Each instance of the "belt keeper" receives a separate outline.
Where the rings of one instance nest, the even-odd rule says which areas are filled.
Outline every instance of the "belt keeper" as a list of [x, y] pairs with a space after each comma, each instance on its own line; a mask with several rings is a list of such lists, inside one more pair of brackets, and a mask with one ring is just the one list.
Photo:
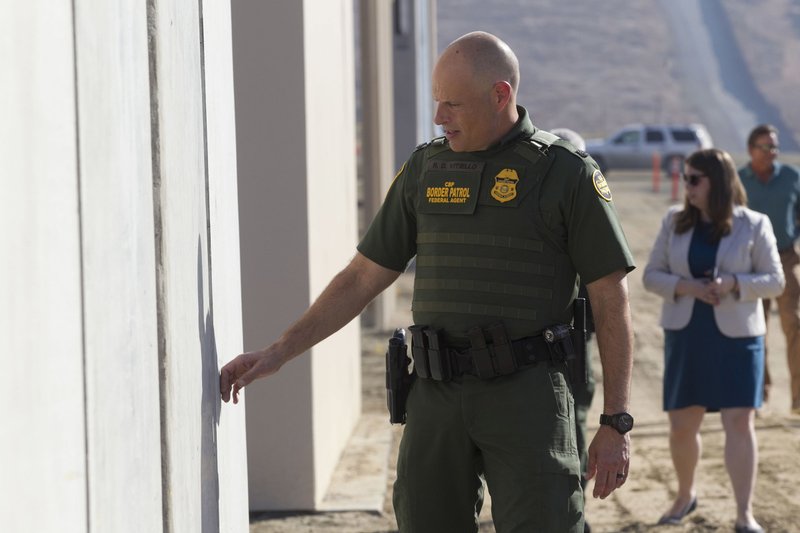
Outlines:
[[525, 355], [528, 363], [534, 364], [537, 363], [537, 357], [534, 343], [530, 340], [526, 340], [522, 346]]

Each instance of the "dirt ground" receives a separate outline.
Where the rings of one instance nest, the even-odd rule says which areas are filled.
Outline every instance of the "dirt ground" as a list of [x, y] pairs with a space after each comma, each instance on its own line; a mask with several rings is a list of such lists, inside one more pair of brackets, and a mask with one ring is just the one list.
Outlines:
[[[694, 532], [732, 531], [735, 515], [734, 502], [723, 460], [724, 436], [718, 414], [708, 415], [702, 428], [703, 450], [698, 479], [698, 508], [681, 526], [655, 526], [657, 519], [668, 507], [676, 487], [669, 453], [667, 417], [661, 409], [663, 358], [663, 334], [658, 324], [661, 299], [643, 289], [641, 275], [662, 216], [671, 202], [671, 184], [662, 182], [660, 193], [654, 192], [650, 176], [645, 173], [617, 173], [608, 176], [617, 209], [639, 266], [629, 277], [630, 292], [635, 334], [635, 357], [631, 409], [637, 421], [632, 435], [633, 453], [630, 477], [626, 485], [606, 500], [589, 499], [585, 510], [595, 532], [643, 532], [647, 531]], [[755, 516], [768, 532], [799, 532], [800, 495], [797, 490], [797, 480], [800, 476], [800, 417], [790, 415], [784, 341], [777, 325], [777, 316], [772, 316], [768, 338], [771, 354], [769, 362], [774, 381], [772, 399], [760, 412], [756, 422], [760, 459], [754, 506]], [[252, 516], [251, 533], [282, 532], [387, 532], [396, 530], [391, 504], [391, 488], [396, 450], [403, 428], [395, 426], [392, 430], [392, 443], [385, 503], [382, 513], [351, 512], [308, 514], [262, 514]], [[365, 332], [363, 369], [364, 412], [384, 413], [383, 345], [387, 332]], [[410, 277], [405, 274], [399, 282], [398, 323], [411, 323], [407, 314]], [[603, 390], [599, 387], [589, 420], [598, 420]], [[482, 531], [493, 532], [489, 504], [482, 514]], [[595, 373], [601, 383], [599, 362], [595, 361]]]

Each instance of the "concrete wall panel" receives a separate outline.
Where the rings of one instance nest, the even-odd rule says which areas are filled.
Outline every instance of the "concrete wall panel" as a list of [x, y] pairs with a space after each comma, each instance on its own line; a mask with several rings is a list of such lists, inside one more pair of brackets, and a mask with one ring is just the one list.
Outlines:
[[81, 287], [72, 10], [69, 3], [48, 5], [25, 2], [3, 2], [0, 6], [0, 117], [0, 302], [0, 366], [5, 377], [0, 397], [4, 410], [0, 455], [0, 530], [85, 532], [87, 522], [85, 437], [83, 394], [83, 356], [81, 322]]
[[[357, 233], [357, 218], [354, 45], [353, 32], [353, 6], [350, 0], [323, 2], [308, 1], [304, 16], [305, 55], [308, 161], [309, 276], [311, 281], [311, 299], [315, 300], [329, 282], [349, 261], [355, 253]], [[317, 483], [314, 488], [315, 507], [321, 502], [334, 468], [361, 411], [360, 352], [360, 324], [356, 319], [342, 330], [313, 349], [313, 429], [315, 438], [314, 459]]]
[[[239, 200], [244, 350], [261, 348], [273, 340], [309, 305], [309, 295], [306, 196], [306, 157], [302, 3], [289, 0], [273, 2], [232, 2], [233, 45], [236, 109], [237, 164]], [[302, 356], [284, 367], [278, 375], [251, 385], [246, 392], [249, 504], [251, 509], [312, 508], [313, 500], [308, 494], [308, 487], [313, 486], [312, 447], [309, 358]]]
[[[230, 2], [216, 0], [204, 0], [202, 4], [204, 55], [204, 76], [206, 100], [207, 171], [210, 232], [209, 238], [210, 258], [212, 323], [210, 329], [215, 353], [210, 360], [217, 359], [219, 367], [242, 351], [241, 283], [239, 254], [233, 71]], [[205, 364], [203, 374], [203, 428], [201, 456], [203, 460], [203, 486], [213, 486], [219, 471], [218, 500], [214, 500], [213, 490], [203, 490], [204, 525], [208, 521], [209, 509], [219, 504], [219, 531], [246, 533], [249, 528], [248, 516], [245, 423], [244, 409], [227, 409], [222, 417], [218, 389], [218, 368]]]
[[[37, 0], [0, 4], [0, 110], [3, 118], [0, 128], [0, 274], [3, 298], [0, 304], [0, 363], [10, 377], [0, 396], [8, 412], [0, 446], [0, 527], [4, 531], [128, 532], [181, 531], [248, 531], [243, 411], [239, 410], [220, 422], [217, 351], [232, 355], [241, 350], [241, 330], [230, 17], [228, 2], [185, 0], [52, 3]], [[221, 317], [213, 320], [214, 293]], [[203, 35], [201, 18], [204, 7], [208, 12]]]
[[[267, 346], [304, 311], [337, 271], [345, 266], [354, 253], [356, 227], [354, 122], [352, 47], [352, 3], [348, 1], [310, 1], [283, 0], [271, 2], [238, 2], [232, 3], [238, 160], [244, 344], [245, 351]], [[354, 324], [285, 366], [278, 375], [247, 387], [248, 482], [251, 509], [314, 509], [327, 487], [332, 469], [359, 413], [358, 326]]]
[[156, 531], [161, 529], [161, 488], [157, 338], [155, 315], [155, 295], [149, 95], [146, 12], [144, 3], [131, 0], [109, 3], [75, 0], [79, 152], [84, 278], [87, 424], [90, 528], [96, 532]]
[[[162, 459], [164, 463], [166, 519], [171, 531], [201, 531], [218, 523], [218, 486], [205, 483], [203, 477], [217, 471], [215, 451], [210, 449], [216, 427], [213, 402], [216, 396], [209, 388], [211, 372], [216, 371], [212, 319], [210, 312], [207, 234], [205, 145], [203, 107], [200, 20], [199, 3], [179, 0], [157, 1], [151, 17], [151, 41], [155, 42], [154, 60], [158, 109], [156, 116], [158, 138], [156, 155], [158, 163], [155, 189], [160, 329], [164, 343], [160, 351], [162, 365]], [[204, 502], [214, 502], [204, 508]]]

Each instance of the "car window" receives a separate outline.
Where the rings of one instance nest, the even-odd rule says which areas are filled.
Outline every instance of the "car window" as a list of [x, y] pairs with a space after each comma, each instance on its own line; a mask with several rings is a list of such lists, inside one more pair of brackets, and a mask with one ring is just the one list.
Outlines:
[[698, 142], [697, 136], [693, 130], [684, 128], [674, 128], [670, 130], [673, 138], [677, 142]]
[[628, 130], [622, 132], [614, 138], [613, 144], [638, 144], [640, 137], [640, 132], [637, 130]]
[[663, 131], [656, 129], [647, 129], [645, 133], [645, 138], [647, 143], [663, 143], [665, 139], [664, 140], [664, 135]]

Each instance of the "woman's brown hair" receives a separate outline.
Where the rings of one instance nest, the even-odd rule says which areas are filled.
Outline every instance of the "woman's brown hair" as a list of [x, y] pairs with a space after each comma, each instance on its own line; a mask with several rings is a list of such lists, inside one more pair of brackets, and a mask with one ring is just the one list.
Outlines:
[[[712, 225], [711, 236], [713, 242], [717, 242], [731, 231], [734, 205], [747, 205], [747, 195], [738, 175], [734, 162], [728, 153], [718, 149], [712, 148], [694, 152], [686, 160], [686, 164], [709, 178], [710, 184], [708, 200], [708, 209]], [[701, 217], [700, 211], [685, 199], [683, 209], [676, 215], [675, 224], [675, 233], [680, 234], [685, 233], [694, 227]]]

